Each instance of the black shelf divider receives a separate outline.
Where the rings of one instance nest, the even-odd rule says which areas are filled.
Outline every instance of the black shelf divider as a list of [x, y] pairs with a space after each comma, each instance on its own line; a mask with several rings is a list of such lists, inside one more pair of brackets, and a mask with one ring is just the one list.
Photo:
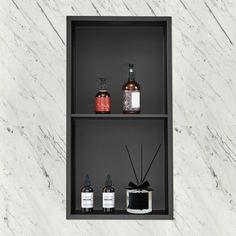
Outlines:
[[166, 114], [134, 114], [130, 115], [124, 114], [71, 114], [71, 118], [80, 118], [84, 119], [88, 118], [89, 119], [122, 119], [161, 119], [168, 118], [168, 115]]

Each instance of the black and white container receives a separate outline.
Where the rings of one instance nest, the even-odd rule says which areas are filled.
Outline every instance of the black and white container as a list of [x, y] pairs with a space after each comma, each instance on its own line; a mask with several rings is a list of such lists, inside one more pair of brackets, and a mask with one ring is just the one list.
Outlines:
[[128, 213], [137, 214], [147, 214], [151, 212], [152, 212], [152, 201], [153, 189], [149, 188], [150, 185], [148, 181], [145, 180], [150, 169], [160, 149], [161, 145], [162, 144], [160, 144], [157, 149], [151, 162], [143, 178], [142, 172], [143, 174], [143, 148], [141, 144], [141, 175], [140, 179], [138, 179], [130, 154], [128, 147], [125, 145], [131, 165], [135, 176], [136, 182], [136, 184], [131, 181], [129, 183], [128, 188], [126, 188], [126, 208]]
[[132, 188], [126, 190], [126, 202], [127, 212], [134, 214], [146, 214], [151, 212], [152, 210], [152, 190], [150, 189], [140, 189], [136, 188], [132, 189]]

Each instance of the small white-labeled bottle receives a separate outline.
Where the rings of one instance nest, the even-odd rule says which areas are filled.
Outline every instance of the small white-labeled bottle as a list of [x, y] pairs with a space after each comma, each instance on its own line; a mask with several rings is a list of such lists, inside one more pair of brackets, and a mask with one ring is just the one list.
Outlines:
[[91, 213], [93, 210], [93, 205], [94, 199], [93, 188], [91, 187], [91, 183], [88, 175], [86, 175], [85, 178], [84, 182], [84, 186], [81, 189], [81, 211], [84, 213]]
[[106, 180], [105, 185], [102, 190], [102, 201], [103, 211], [107, 213], [112, 212], [114, 212], [115, 208], [115, 190], [113, 186], [112, 185], [112, 181], [110, 176], [108, 173]]

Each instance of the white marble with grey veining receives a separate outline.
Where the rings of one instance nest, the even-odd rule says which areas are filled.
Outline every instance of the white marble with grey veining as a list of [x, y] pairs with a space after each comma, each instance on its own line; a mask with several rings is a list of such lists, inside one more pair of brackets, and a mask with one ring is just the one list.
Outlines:
[[[0, 234], [5, 236], [18, 235], [30, 236], [101, 235], [156, 235], [231, 236], [236, 235], [236, 66], [236, 2], [232, 0], [207, 0], [203, 1], [189, 0], [158, 1], [154, 0], [44, 0], [0, 0], [0, 206]], [[66, 131], [65, 125], [66, 89], [66, 15], [153, 16], [173, 16], [173, 86], [174, 154], [174, 221], [69, 221], [65, 219], [65, 187], [66, 147], [65, 143]]]

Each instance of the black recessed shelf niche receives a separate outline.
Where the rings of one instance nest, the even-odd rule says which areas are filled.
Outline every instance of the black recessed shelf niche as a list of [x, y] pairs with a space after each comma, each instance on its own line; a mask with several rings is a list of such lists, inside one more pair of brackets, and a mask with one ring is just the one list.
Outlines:
[[[67, 23], [67, 192], [66, 205], [67, 219], [173, 219], [173, 165], [172, 122], [172, 75], [171, 42], [171, 17], [99, 17], [67, 16]], [[153, 212], [143, 215], [131, 214], [126, 212], [126, 195], [125, 188], [130, 180], [135, 181], [132, 171], [124, 146], [125, 142], [129, 146], [137, 169], [139, 169], [140, 148], [141, 142], [144, 147], [144, 170], [147, 168], [158, 144], [163, 144], [148, 176], [149, 181], [153, 190]], [[122, 85], [127, 79], [127, 62], [131, 62], [135, 65], [136, 73], [136, 78], [141, 87], [141, 113], [133, 115], [122, 115]], [[105, 77], [109, 79], [108, 85], [112, 98], [112, 114], [100, 115], [94, 113], [94, 97], [97, 92], [98, 85], [96, 81], [97, 77]], [[80, 210], [80, 191], [84, 177], [87, 172], [90, 176], [94, 190], [94, 212], [89, 214], [83, 214]], [[101, 191], [107, 173], [111, 174], [116, 192], [116, 209], [114, 213], [102, 213], [102, 196]]]

